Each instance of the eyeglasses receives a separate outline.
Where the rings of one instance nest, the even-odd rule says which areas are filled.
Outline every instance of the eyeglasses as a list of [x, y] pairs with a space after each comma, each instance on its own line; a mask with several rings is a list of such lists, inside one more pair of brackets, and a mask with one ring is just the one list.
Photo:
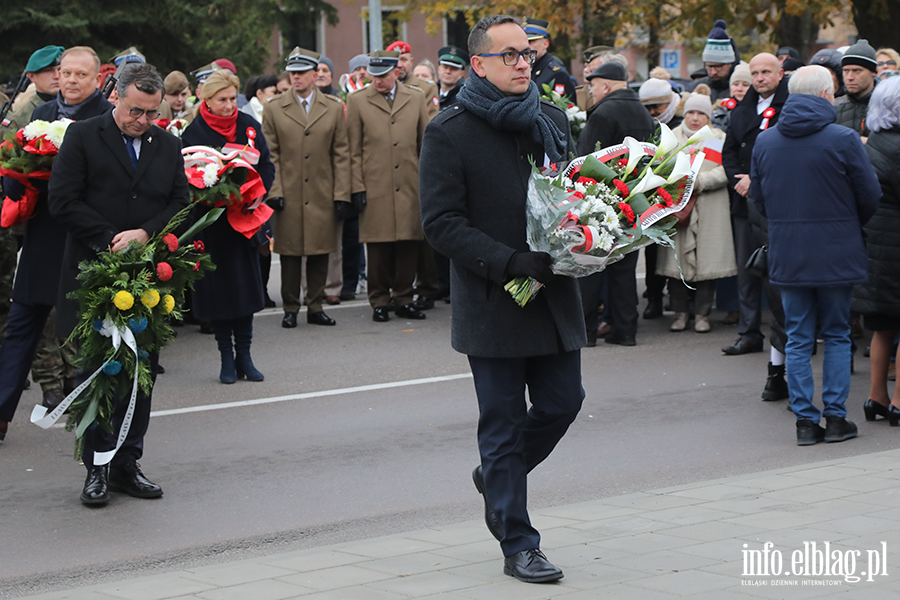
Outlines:
[[130, 116], [135, 119], [139, 119], [141, 116], [146, 115], [149, 120], [154, 120], [158, 118], [161, 114], [158, 110], [146, 110], [139, 108], [135, 108], [129, 107], [122, 99], [122, 104], [127, 109]]
[[893, 60], [889, 60], [885, 61], [878, 61], [877, 64], [878, 67], [885, 66], [896, 66], [897, 63]]
[[492, 53], [478, 54], [477, 56], [485, 57], [498, 56], [502, 57], [503, 61], [506, 66], [513, 66], [517, 65], [520, 57], [525, 60], [526, 64], [532, 65], [535, 63], [537, 56], [537, 51], [532, 49], [527, 49], [520, 51], [507, 51], [499, 53]]

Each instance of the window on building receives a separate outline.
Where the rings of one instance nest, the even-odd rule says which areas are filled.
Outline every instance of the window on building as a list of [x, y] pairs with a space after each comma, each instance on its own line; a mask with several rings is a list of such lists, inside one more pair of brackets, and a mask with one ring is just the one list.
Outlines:
[[[381, 48], [384, 48], [394, 41], [406, 39], [406, 23], [401, 17], [400, 9], [388, 7], [382, 10], [382, 41]], [[368, 16], [368, 8], [362, 10], [362, 24], [364, 35], [364, 47], [363, 51], [366, 53], [373, 51], [370, 41], [370, 36]]]
[[445, 44], [455, 46], [462, 49], [467, 49], [468, 37], [471, 28], [467, 21], [464, 13], [458, 11], [454, 13], [449, 13], [445, 18]]
[[320, 52], [325, 50], [319, 46], [324, 41], [320, 39], [320, 24], [323, 18], [320, 12], [316, 11], [302, 16], [298, 16], [292, 19], [288, 27], [282, 32], [283, 48], [288, 54], [295, 47], [299, 47]]

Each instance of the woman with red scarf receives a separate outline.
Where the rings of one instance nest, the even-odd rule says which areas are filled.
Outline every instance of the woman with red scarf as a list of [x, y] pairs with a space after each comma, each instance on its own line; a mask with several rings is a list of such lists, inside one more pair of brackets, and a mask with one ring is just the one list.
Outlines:
[[[251, 381], [262, 381], [264, 377], [253, 364], [250, 354], [254, 313], [264, 308], [264, 293], [261, 282], [258, 246], [268, 242], [264, 235], [258, 234], [248, 238], [234, 230], [224, 215], [198, 236], [217, 268], [196, 283], [193, 293], [193, 310], [195, 318], [210, 320], [221, 355], [220, 382], [231, 383], [244, 376]], [[238, 110], [236, 98], [240, 85], [239, 79], [229, 71], [215, 71], [206, 79], [195, 118], [181, 136], [184, 147], [202, 145], [220, 149], [227, 143], [253, 146], [261, 154], [255, 167], [268, 191], [274, 180], [275, 170], [260, 124], [252, 117]], [[197, 206], [197, 212], [206, 212], [210, 208]]]

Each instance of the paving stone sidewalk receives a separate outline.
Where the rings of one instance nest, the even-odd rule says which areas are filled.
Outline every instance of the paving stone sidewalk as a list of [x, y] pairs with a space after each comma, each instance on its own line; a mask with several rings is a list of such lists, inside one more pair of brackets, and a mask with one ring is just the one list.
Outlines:
[[[543, 548], [551, 561], [565, 570], [565, 578], [556, 584], [528, 585], [503, 575], [500, 550], [482, 522], [471, 522], [377, 538], [39, 595], [31, 599], [126, 600], [275, 600], [297, 598], [308, 600], [400, 600], [412, 598], [452, 600], [521, 600], [542, 599], [589, 600], [607, 598], [645, 600], [682, 597], [695, 599], [812, 598], [882, 599], [900, 595], [900, 449], [884, 452], [638, 493], [535, 511], [531, 515], [543, 538]], [[820, 568], [828, 562], [827, 574]]]

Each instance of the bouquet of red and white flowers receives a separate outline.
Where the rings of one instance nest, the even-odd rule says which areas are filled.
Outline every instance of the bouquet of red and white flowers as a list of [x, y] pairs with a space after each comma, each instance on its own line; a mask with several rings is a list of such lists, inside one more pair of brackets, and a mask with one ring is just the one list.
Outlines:
[[154, 121], [154, 124], [180, 139], [185, 129], [189, 124], [186, 119], [175, 118], [173, 119], [158, 119]]
[[[532, 251], [548, 252], [553, 258], [552, 272], [560, 275], [581, 277], [601, 271], [627, 254], [653, 243], [674, 247], [671, 237], [676, 219], [673, 215], [687, 205], [704, 156], [701, 151], [689, 156], [680, 150], [713, 136], [707, 126], [697, 132], [684, 146], [679, 147], [673, 133], [663, 123], [659, 133], [659, 144], [642, 143], [628, 136], [623, 143], [574, 160], [559, 174], [541, 174], [536, 168], [529, 182], [526, 211], [528, 243]], [[505, 287], [521, 307], [527, 304], [539, 291], [541, 284], [533, 279], [521, 277], [511, 280]]]
[[67, 119], [50, 122], [39, 120], [33, 121], [5, 140], [0, 146], [0, 175], [15, 179], [25, 186], [26, 191], [18, 201], [5, 198], [0, 216], [0, 226], [9, 227], [23, 223], [32, 217], [39, 193], [31, 180], [49, 180], [53, 162], [62, 144], [68, 125], [74, 121]]

